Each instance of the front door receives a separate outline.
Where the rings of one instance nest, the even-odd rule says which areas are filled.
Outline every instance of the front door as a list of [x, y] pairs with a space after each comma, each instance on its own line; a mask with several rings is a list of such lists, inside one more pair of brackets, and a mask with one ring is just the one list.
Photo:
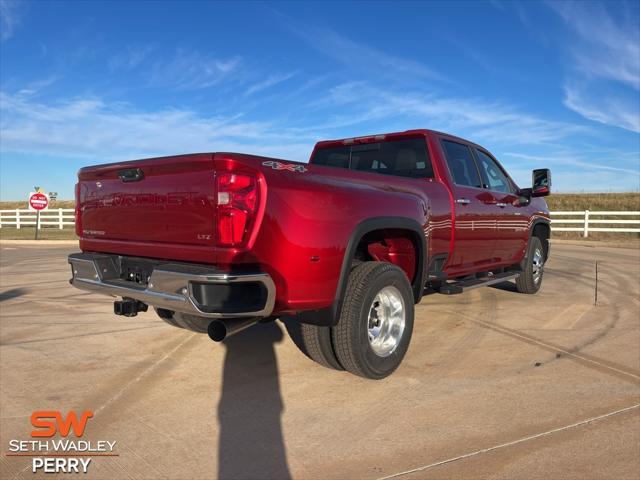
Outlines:
[[478, 160], [477, 164], [482, 178], [483, 185], [495, 200], [496, 224], [496, 231], [495, 254], [499, 263], [506, 264], [515, 262], [521, 255], [526, 246], [528, 238], [528, 217], [519, 204], [515, 186], [497, 162], [488, 152], [475, 148], [475, 153]]

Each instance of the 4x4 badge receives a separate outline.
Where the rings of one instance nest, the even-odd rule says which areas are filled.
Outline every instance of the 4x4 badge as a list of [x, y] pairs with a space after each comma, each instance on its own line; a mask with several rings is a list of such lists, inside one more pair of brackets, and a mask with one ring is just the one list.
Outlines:
[[261, 165], [273, 168], [275, 170], [287, 170], [293, 172], [303, 173], [307, 171], [306, 167], [302, 165], [282, 163], [277, 161], [265, 161]]

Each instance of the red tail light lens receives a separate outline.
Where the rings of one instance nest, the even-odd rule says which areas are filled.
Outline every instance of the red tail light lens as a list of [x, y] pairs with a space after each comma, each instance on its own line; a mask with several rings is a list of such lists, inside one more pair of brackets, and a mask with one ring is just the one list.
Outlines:
[[241, 245], [246, 240], [252, 224], [258, 204], [258, 185], [255, 177], [242, 173], [225, 172], [217, 175], [217, 219], [218, 245], [232, 247]]

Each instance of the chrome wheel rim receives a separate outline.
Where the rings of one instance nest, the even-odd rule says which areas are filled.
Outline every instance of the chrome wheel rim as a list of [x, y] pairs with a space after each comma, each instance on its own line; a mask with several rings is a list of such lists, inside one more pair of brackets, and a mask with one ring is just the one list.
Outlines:
[[540, 249], [536, 249], [533, 256], [532, 261], [533, 266], [532, 270], [533, 276], [533, 280], [536, 285], [540, 282], [543, 274], [543, 270], [544, 262], [542, 251]]
[[381, 357], [386, 357], [392, 354], [397, 348], [401, 340], [406, 324], [404, 300], [399, 290], [393, 286], [386, 286], [376, 296], [373, 301], [369, 310], [368, 319], [368, 339], [371, 347], [375, 354]]

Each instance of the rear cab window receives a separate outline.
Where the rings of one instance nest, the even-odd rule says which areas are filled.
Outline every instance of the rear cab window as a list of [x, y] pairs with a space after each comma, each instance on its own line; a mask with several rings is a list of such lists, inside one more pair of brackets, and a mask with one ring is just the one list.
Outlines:
[[361, 171], [414, 178], [432, 178], [434, 175], [425, 140], [421, 138], [411, 138], [413, 139], [394, 140], [381, 142], [322, 148], [316, 150], [310, 162], [311, 164], [337, 167]]
[[310, 163], [341, 168], [349, 168], [350, 151], [350, 147], [333, 147], [335, 148], [318, 149], [315, 153]]

